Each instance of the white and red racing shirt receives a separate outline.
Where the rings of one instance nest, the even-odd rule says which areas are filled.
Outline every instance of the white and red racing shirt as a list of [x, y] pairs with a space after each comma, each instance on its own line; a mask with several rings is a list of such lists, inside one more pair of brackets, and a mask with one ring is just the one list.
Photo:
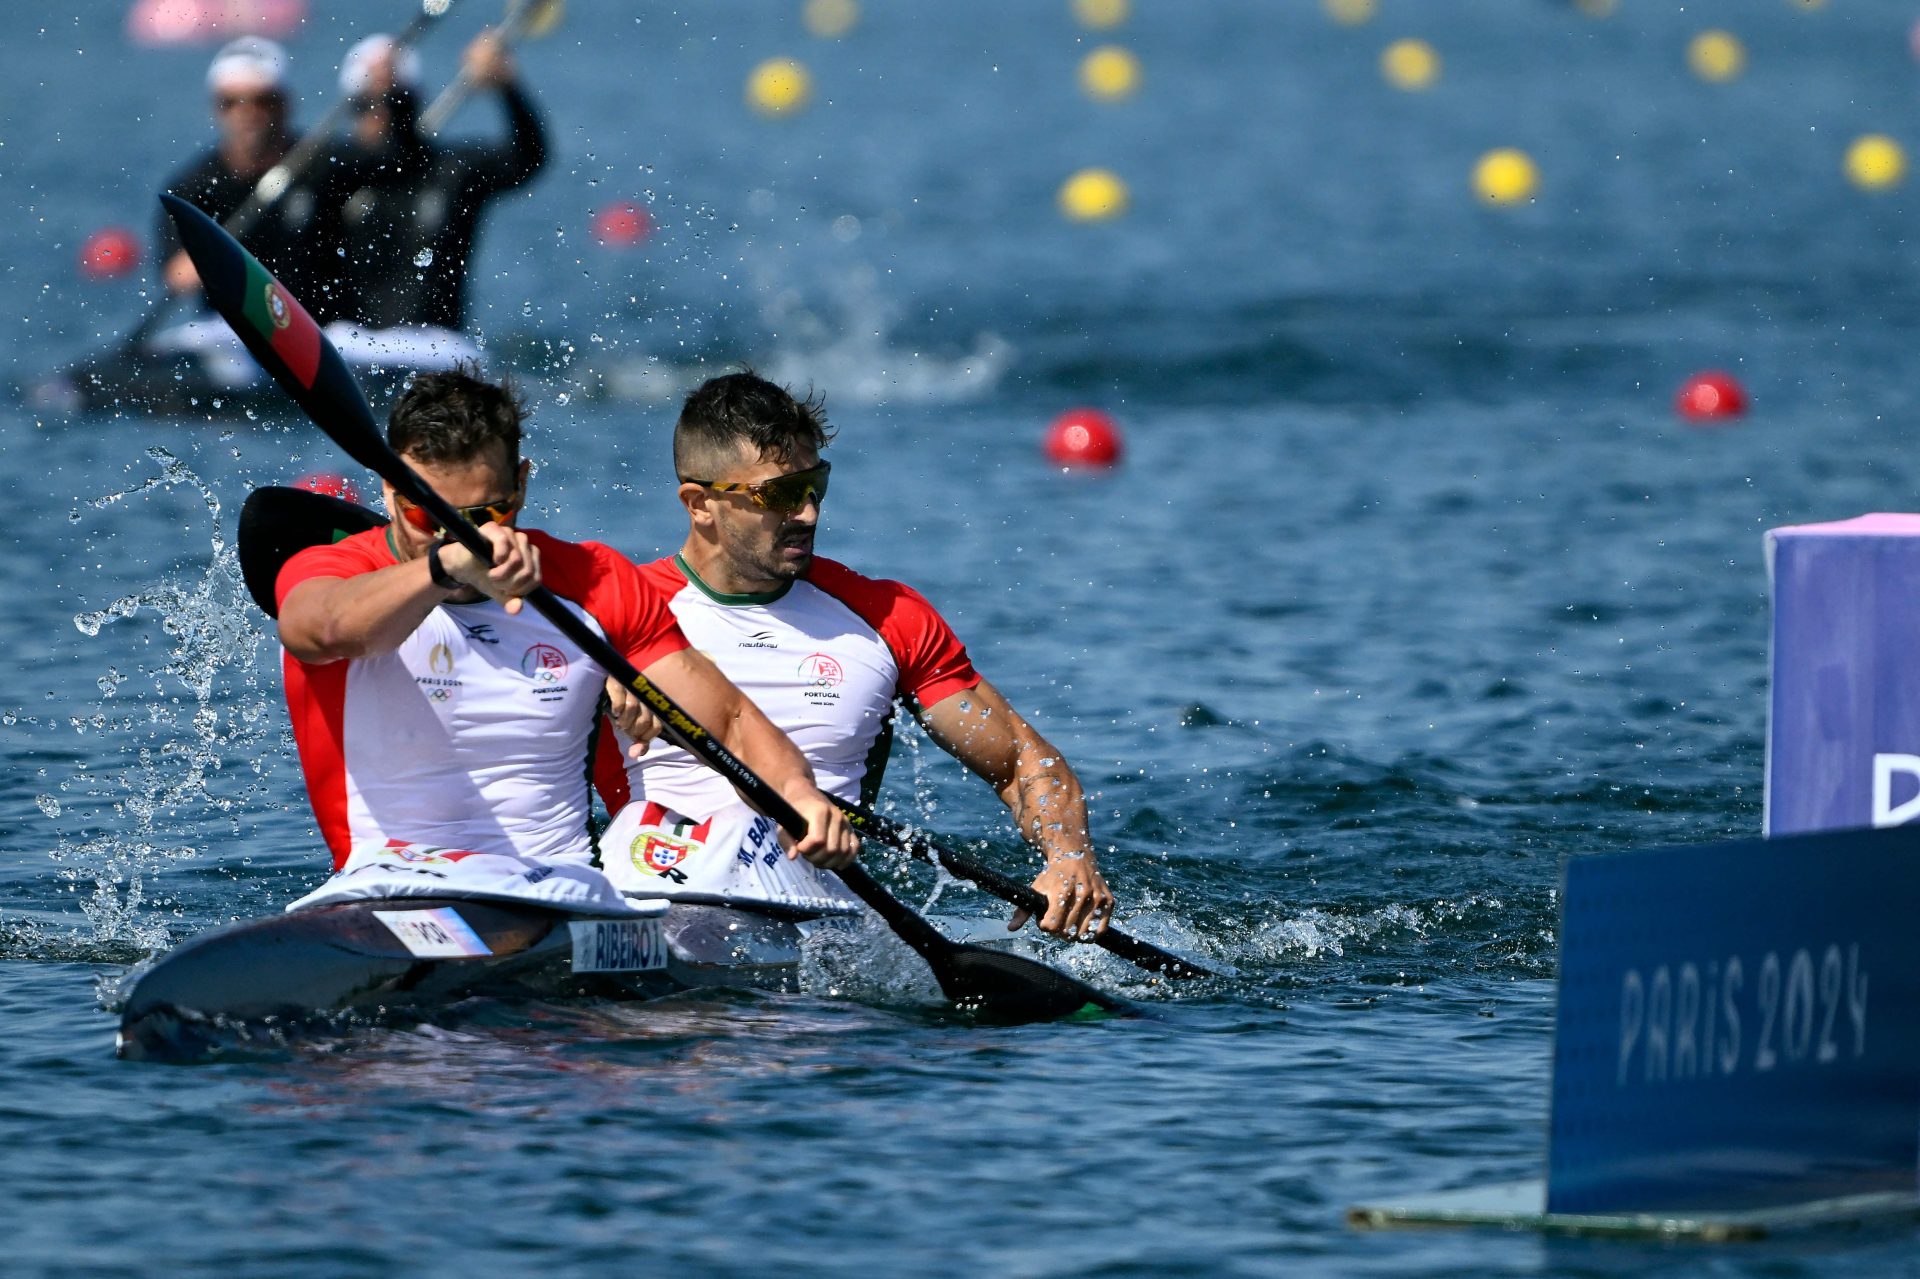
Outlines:
[[[396, 839], [449, 848], [512, 853], [525, 858], [589, 858], [593, 750], [606, 672], [530, 606], [514, 614], [492, 600], [440, 606], [393, 652], [317, 665], [286, 655], [285, 682], [294, 735], [315, 816], [338, 870], [355, 848]], [[580, 617], [640, 669], [688, 645], [667, 605], [671, 591], [604, 544], [567, 542], [527, 529], [541, 557], [543, 582]], [[275, 595], [282, 604], [294, 587], [313, 578], [347, 578], [398, 563], [385, 529], [376, 529], [292, 556], [278, 576]]]
[[[640, 567], [651, 593], [665, 595], [683, 633], [791, 739], [807, 759], [822, 790], [846, 800], [862, 799], [863, 783], [876, 782], [885, 763], [894, 704], [903, 698], [927, 707], [981, 682], [963, 644], [925, 597], [900, 582], [867, 578], [830, 559], [815, 558], [807, 577], [768, 595], [729, 595], [713, 591], [676, 555]], [[609, 810], [617, 812], [631, 795], [701, 819], [739, 801], [731, 785], [688, 753], [660, 739], [637, 761], [620, 756], [626, 775], [606, 766], [613, 752], [603, 752], [600, 785]]]

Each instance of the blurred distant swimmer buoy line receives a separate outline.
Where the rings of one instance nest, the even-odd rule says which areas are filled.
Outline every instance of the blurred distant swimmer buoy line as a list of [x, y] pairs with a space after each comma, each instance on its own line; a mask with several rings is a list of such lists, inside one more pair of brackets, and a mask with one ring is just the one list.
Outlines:
[[89, 236], [80, 247], [79, 265], [82, 276], [89, 279], [103, 279], [121, 277], [131, 272], [140, 264], [141, 252], [140, 243], [130, 231], [119, 227], [105, 227]]
[[763, 115], [778, 117], [799, 112], [809, 103], [812, 91], [811, 77], [806, 67], [794, 58], [770, 58], [755, 67], [749, 77], [746, 93], [750, 105]]
[[1730, 374], [1717, 370], [1707, 370], [1690, 377], [1682, 386], [1676, 398], [1676, 411], [1684, 418], [1698, 425], [1723, 425], [1730, 419], [1742, 416], [1747, 408], [1747, 395], [1741, 384]]
[[1538, 188], [1538, 173], [1531, 158], [1523, 151], [1513, 148], [1500, 148], [1485, 153], [1476, 165], [1473, 175], [1473, 185], [1478, 195], [1487, 204], [1501, 206], [1521, 203], [1532, 199]]
[[1072, 221], [1081, 222], [1101, 221], [1117, 217], [1125, 212], [1129, 203], [1129, 193], [1125, 183], [1113, 172], [1101, 168], [1088, 168], [1071, 175], [1059, 190], [1058, 200], [1062, 213]]
[[1063, 467], [1076, 468], [1104, 468], [1116, 465], [1123, 455], [1123, 443], [1118, 427], [1113, 418], [1101, 410], [1083, 407], [1069, 410], [1061, 414], [1051, 423], [1043, 443], [1043, 450], [1049, 459]]

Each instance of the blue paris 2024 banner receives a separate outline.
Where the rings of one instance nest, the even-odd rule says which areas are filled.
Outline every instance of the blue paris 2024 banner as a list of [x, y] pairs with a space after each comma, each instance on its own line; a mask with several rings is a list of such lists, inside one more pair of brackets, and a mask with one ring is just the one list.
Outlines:
[[1576, 857], [1565, 868], [1547, 1206], [1554, 1213], [1739, 1210], [1866, 1193], [1915, 1192], [1920, 1126], [1920, 828], [1902, 827]]
[[1816, 830], [1898, 825], [1920, 819], [1920, 515], [1876, 514], [1845, 521], [1775, 529], [1767, 535], [1766, 547], [1773, 602], [1772, 671], [1765, 815], [1766, 833], [1780, 835]]

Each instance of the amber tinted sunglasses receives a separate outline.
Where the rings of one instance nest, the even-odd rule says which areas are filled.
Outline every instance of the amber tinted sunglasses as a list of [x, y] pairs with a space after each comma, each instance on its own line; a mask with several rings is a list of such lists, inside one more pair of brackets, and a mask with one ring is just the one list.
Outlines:
[[720, 492], [735, 492], [743, 494], [760, 507], [781, 514], [791, 514], [800, 511], [810, 502], [823, 502], [828, 490], [830, 463], [823, 461], [813, 467], [756, 483], [704, 481], [688, 478], [682, 481]]
[[[510, 497], [499, 501], [453, 508], [464, 520], [477, 526], [488, 523], [509, 521], [521, 508], [524, 498], [524, 485]], [[438, 536], [444, 532], [440, 524], [426, 510], [395, 491], [398, 513], [408, 524], [421, 533]]]

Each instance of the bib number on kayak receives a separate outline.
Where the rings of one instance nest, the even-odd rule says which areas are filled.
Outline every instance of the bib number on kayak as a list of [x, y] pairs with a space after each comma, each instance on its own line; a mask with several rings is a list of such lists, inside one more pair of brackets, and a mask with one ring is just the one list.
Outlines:
[[452, 906], [429, 910], [397, 910], [372, 912], [401, 942], [412, 955], [422, 958], [458, 958], [492, 955], [490, 948]]
[[656, 919], [569, 921], [573, 947], [573, 971], [577, 973], [598, 972], [633, 972], [659, 970], [667, 967], [667, 948], [661, 923]]

